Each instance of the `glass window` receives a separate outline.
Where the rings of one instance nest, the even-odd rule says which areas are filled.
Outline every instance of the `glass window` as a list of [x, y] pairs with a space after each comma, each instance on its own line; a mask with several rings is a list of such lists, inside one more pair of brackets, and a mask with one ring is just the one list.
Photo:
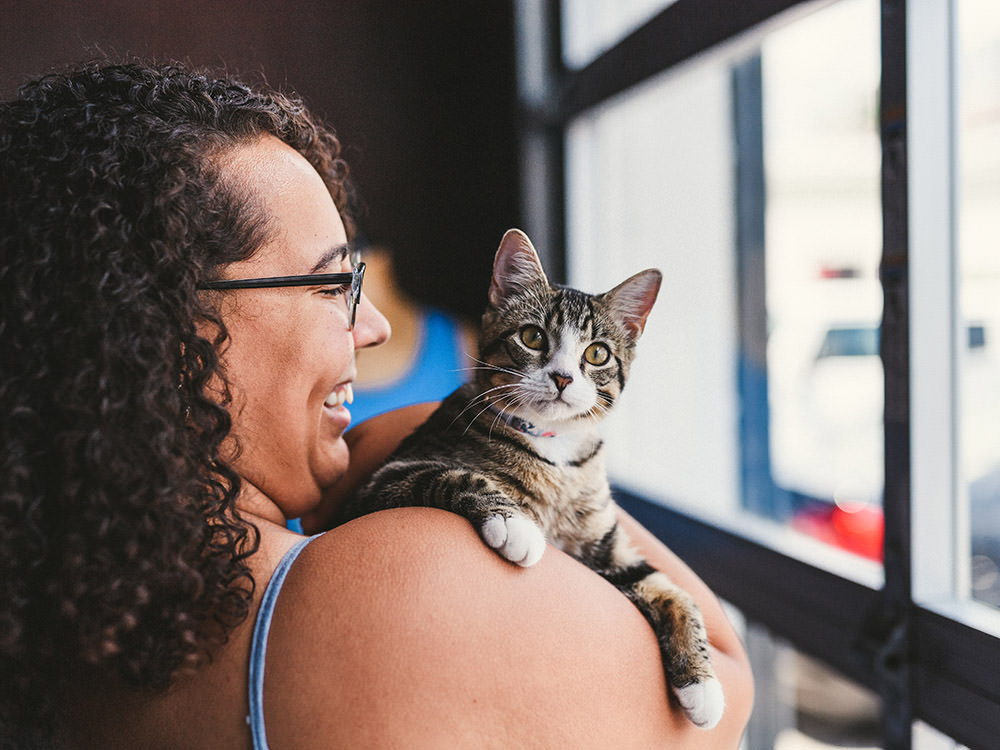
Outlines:
[[615, 481], [637, 492], [661, 499], [694, 504], [704, 511], [727, 511], [739, 506], [738, 408], [735, 360], [736, 339], [735, 324], [730, 84], [728, 66], [720, 62], [696, 66], [682, 75], [654, 80], [609, 105], [576, 119], [567, 131], [568, 282], [593, 293], [603, 291], [645, 267], [659, 267], [664, 273], [663, 285], [642, 337], [627, 387], [607, 425], [608, 462]]
[[882, 373], [878, 344], [882, 291], [876, 274], [881, 250], [880, 146], [876, 120], [879, 77], [878, 3], [871, 0], [845, 0], [769, 35], [762, 44], [761, 55], [766, 206], [765, 215], [768, 400], [770, 408], [770, 459], [776, 491], [775, 513], [809, 535], [867, 557], [879, 558], [881, 539], [880, 501], [883, 483]]
[[[594, 97], [537, 108], [536, 130], [559, 124], [566, 169], [553, 180], [565, 192], [567, 268], [571, 284], [597, 292], [648, 265], [660, 266], [666, 277], [619, 408], [608, 426], [609, 469], [627, 507], [684, 556], [719, 594], [743, 609], [746, 618], [880, 693], [881, 727], [867, 737], [819, 735], [805, 713], [853, 696], [872, 731], [872, 696], [834, 679], [798, 654], [749, 641], [759, 696], [747, 746], [798, 748], [868, 742], [923, 750], [992, 747], [1000, 729], [995, 668], [1000, 650], [1000, 257], [1000, 25], [995, 0], [852, 0], [778, 3], [787, 13], [748, 3], [724, 19], [734, 27], [728, 42], [717, 43], [724, 0], [684, 0], [685, 27], [670, 26], [670, 13], [639, 37], [621, 39], [631, 25], [587, 31], [597, 0], [563, 0], [561, 26], [568, 47], [580, 43], [579, 66], [615, 42], [623, 55], [647, 53], [662, 34], [663, 50], [692, 43], [700, 51], [681, 60], [666, 54], [642, 85], [614, 64], [555, 71], [552, 91], [591, 91]], [[885, 536], [886, 566], [878, 564]]]
[[755, 675], [755, 696], [754, 719], [748, 729], [746, 743], [748, 748], [772, 748], [776, 750], [811, 750], [845, 748], [874, 750], [880, 745], [880, 710], [878, 696], [771, 634], [765, 628], [751, 625], [743, 636]]
[[957, 5], [957, 86], [959, 303], [961, 323], [967, 330], [958, 358], [960, 399], [959, 403], [960, 491], [967, 492], [971, 533], [971, 586], [973, 598], [1000, 607], [1000, 15], [993, 0], [960, 0]]
[[[878, 4], [873, 0], [846, 0], [767, 34], [758, 50], [722, 51], [653, 80], [573, 120], [566, 133], [568, 276], [571, 284], [598, 292], [644, 267], [658, 265], [665, 274], [664, 285], [645, 332], [630, 382], [608, 430], [609, 467], [616, 482], [635, 492], [690, 507], [717, 517], [747, 507], [813, 540], [876, 560], [882, 543], [882, 376], [877, 344], [882, 300], [876, 272], [881, 246], [879, 147], [876, 120], [878, 77]], [[765, 387], [750, 392], [742, 380], [739, 295], [765, 297], [759, 328], [767, 340]], [[734, 103], [735, 69], [759, 58], [756, 117], [764, 139], [748, 146], [734, 133]], [[746, 288], [737, 245], [737, 213], [758, 205], [765, 249], [761, 288]], [[770, 434], [763, 479], [774, 496], [759, 504], [741, 498], [749, 489], [747, 449], [757, 433], [740, 423], [754, 398], [764, 413], [763, 433]], [[755, 159], [763, 164], [764, 203], [739, 193], [734, 163]]]
[[581, 68], [647, 21], [659, 11], [677, 0], [616, 0], [612, 3], [605, 0], [564, 0], [562, 6], [562, 38], [564, 63], [571, 68]]

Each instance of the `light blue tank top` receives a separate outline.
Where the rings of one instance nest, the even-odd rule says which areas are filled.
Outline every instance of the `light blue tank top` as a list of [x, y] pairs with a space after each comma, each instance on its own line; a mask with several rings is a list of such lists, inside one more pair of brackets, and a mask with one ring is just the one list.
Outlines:
[[286, 577], [292, 565], [305, 546], [316, 537], [303, 538], [285, 553], [275, 570], [264, 593], [257, 616], [252, 641], [249, 665], [249, 714], [246, 719], [252, 733], [253, 746], [254, 750], [268, 750], [263, 714], [263, 686], [265, 670], [266, 648], [272, 616], [277, 599]]

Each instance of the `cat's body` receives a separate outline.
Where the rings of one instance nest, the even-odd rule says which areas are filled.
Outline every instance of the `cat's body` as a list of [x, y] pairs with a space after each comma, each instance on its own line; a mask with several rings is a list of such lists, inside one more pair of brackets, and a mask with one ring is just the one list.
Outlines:
[[639, 608], [657, 633], [669, 684], [692, 723], [709, 729], [720, 720], [723, 708], [722, 690], [712, 670], [702, 618], [691, 598], [634, 551], [619, 525], [604, 466], [598, 423], [614, 403], [626, 381], [635, 346], [660, 285], [659, 271], [643, 271], [602, 296], [549, 285], [527, 237], [513, 230], [504, 236], [497, 258], [479, 346], [483, 363], [473, 380], [454, 392], [342, 509], [342, 521], [383, 508], [418, 505], [443, 508], [469, 518], [489, 546], [510, 561], [529, 567], [541, 558], [547, 540], [614, 583]]

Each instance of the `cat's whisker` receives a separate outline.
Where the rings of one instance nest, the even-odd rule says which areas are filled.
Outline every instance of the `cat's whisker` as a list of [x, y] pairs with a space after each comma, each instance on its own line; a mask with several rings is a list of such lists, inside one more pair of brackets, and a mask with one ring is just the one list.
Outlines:
[[500, 391], [506, 389], [508, 393], [512, 390], [517, 391], [521, 384], [519, 383], [509, 383], [495, 386], [484, 392], [478, 394], [468, 402], [451, 423], [452, 426], [457, 420], [471, 409], [480, 405], [484, 405], [484, 408], [472, 418], [463, 433], [466, 434], [476, 420], [491, 408], [495, 407], [498, 402], [491, 400], [491, 397]]
[[527, 396], [521, 393], [519, 399], [517, 394], [515, 394], [515, 398], [496, 410], [496, 414], [489, 430], [488, 437], [492, 439], [493, 429], [502, 421], [508, 421], [507, 412], [516, 406], [518, 406]]
[[507, 368], [475, 358], [471, 355], [467, 355], [475, 362], [481, 366], [461, 368], [465, 371], [473, 371], [482, 370], [499, 372], [511, 375], [522, 379], [526, 374], [524, 371]]
[[477, 416], [476, 419], [492, 407], [495, 411], [495, 416], [490, 426], [488, 433], [488, 439], [492, 439], [493, 430], [499, 422], [505, 420], [505, 413], [512, 403], [516, 402], [517, 399], [516, 394], [514, 401], [499, 405], [495, 403], [488, 404]]
[[449, 425], [452, 426], [463, 416], [472, 409], [479, 406], [485, 407], [472, 417], [463, 432], [464, 436], [481, 415], [490, 409], [490, 398], [484, 394], [480, 394], [468, 402], [455, 417]]
[[500, 384], [478, 394], [472, 399], [468, 403], [459, 414], [460, 416], [473, 406], [483, 403], [488, 404], [494, 395], [503, 390], [515, 390], [521, 385], [518, 383], [510, 383], [508, 384]]
[[529, 391], [522, 391], [507, 403], [498, 416], [501, 416], [509, 421], [508, 412], [517, 412], [524, 404], [528, 404], [534, 402], [533, 394]]

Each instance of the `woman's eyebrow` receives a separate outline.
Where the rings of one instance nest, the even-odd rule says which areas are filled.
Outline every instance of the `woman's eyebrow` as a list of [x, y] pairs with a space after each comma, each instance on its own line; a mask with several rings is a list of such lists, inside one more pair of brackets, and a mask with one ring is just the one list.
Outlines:
[[335, 262], [340, 263], [349, 255], [350, 249], [349, 243], [342, 243], [327, 250], [310, 272], [314, 274], [322, 271]]

